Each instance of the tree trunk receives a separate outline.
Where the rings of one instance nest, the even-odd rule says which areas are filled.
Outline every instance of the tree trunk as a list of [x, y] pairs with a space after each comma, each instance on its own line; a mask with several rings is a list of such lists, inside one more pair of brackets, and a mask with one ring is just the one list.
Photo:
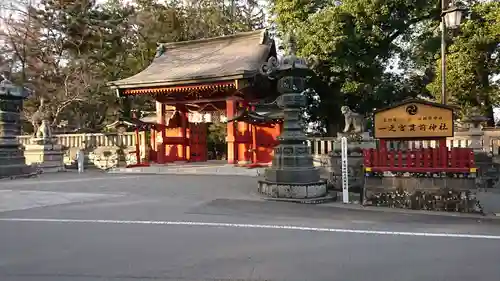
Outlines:
[[[490, 87], [490, 82], [489, 80], [490, 74], [487, 68], [484, 67], [483, 66], [479, 72], [479, 81], [481, 82], [482, 90], [482, 98], [483, 104], [485, 108], [485, 116], [490, 119], [487, 122], [487, 126], [490, 127], [494, 127], [495, 123], [494, 118], [494, 113], [492, 104], [491, 99], [489, 94], [491, 94], [487, 91]], [[487, 61], [489, 56], [485, 56], [485, 61]]]
[[493, 127], [495, 126], [494, 113], [493, 106], [489, 104], [488, 105], [486, 109], [486, 117], [490, 119], [487, 122], [487, 126], [489, 127]]

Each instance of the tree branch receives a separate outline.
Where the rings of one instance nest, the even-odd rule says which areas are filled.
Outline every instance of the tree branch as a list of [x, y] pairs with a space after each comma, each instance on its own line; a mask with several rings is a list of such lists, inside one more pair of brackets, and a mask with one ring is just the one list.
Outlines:
[[407, 32], [410, 27], [411, 26], [417, 23], [421, 22], [425, 20], [436, 19], [440, 19], [440, 9], [434, 9], [427, 15], [419, 18], [415, 18], [408, 21], [408, 23], [405, 28], [397, 30], [388, 36], [388, 38], [384, 41], [387, 45], [391, 43], [406, 32]]

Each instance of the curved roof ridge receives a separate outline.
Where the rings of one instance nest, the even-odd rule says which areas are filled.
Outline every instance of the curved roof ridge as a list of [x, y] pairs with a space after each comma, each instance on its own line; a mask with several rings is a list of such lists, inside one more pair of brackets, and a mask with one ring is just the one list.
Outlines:
[[167, 42], [165, 43], [159, 42], [156, 44], [163, 45], [167, 48], [172, 47], [183, 46], [193, 44], [207, 43], [219, 41], [224, 41], [230, 39], [236, 39], [244, 37], [245, 38], [254, 36], [258, 35], [261, 36], [261, 44], [265, 44], [269, 41], [268, 28], [263, 28], [265, 29], [261, 29], [243, 32], [235, 33], [233, 34], [214, 37], [204, 38], [184, 41], [174, 42]]

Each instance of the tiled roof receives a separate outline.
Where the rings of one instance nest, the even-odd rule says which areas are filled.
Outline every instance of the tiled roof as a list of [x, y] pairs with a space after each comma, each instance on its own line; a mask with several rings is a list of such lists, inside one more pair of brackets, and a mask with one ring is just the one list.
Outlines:
[[122, 88], [130, 88], [153, 87], [171, 85], [181, 85], [214, 81], [229, 80], [250, 77], [256, 74], [272, 52], [275, 52], [274, 41], [269, 38], [266, 30], [259, 30], [250, 32], [238, 33], [233, 35], [197, 40], [172, 43], [165, 43], [166, 50], [163, 54], [155, 58], [151, 64], [143, 71], [131, 77], [108, 83], [111, 87]]

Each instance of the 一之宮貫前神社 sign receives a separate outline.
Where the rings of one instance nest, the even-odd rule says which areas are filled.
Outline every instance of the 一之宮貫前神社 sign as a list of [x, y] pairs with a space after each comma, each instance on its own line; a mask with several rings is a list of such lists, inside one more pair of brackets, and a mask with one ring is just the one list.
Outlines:
[[436, 106], [431, 103], [410, 102], [375, 112], [374, 119], [374, 132], [375, 138], [395, 139], [404, 138], [432, 138], [453, 137], [453, 109], [443, 106]]

